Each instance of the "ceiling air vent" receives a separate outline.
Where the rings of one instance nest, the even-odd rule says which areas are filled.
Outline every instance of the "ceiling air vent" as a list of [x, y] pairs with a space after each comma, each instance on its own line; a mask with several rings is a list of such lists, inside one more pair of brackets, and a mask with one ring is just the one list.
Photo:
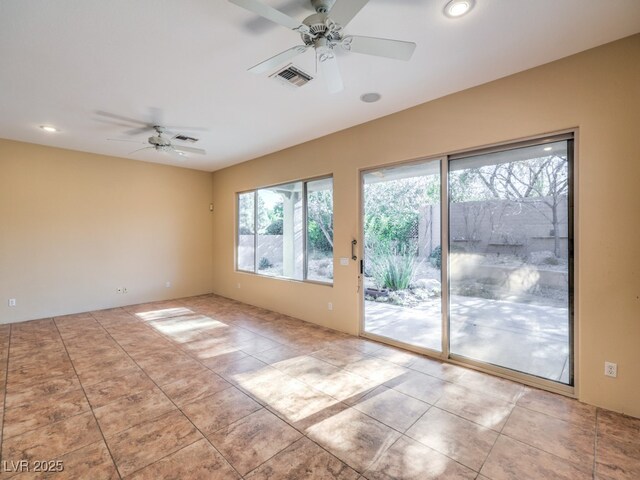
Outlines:
[[275, 78], [284, 83], [291, 86], [300, 87], [304, 85], [313, 79], [310, 75], [304, 72], [298, 68], [290, 64], [288, 66], [272, 75], [271, 77]]
[[173, 139], [191, 143], [195, 143], [200, 140], [199, 139], [180, 134], [173, 136]]

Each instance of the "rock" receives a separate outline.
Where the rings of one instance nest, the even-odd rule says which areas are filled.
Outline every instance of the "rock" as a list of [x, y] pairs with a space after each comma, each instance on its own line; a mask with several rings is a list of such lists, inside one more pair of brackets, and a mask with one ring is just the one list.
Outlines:
[[428, 290], [440, 290], [442, 284], [438, 280], [432, 279], [418, 279], [411, 285], [415, 288], [423, 289]]
[[537, 265], [549, 264], [549, 259], [555, 259], [554, 253], [550, 251], [545, 251], [541, 251], [531, 252], [528, 257], [528, 263], [532, 264]]

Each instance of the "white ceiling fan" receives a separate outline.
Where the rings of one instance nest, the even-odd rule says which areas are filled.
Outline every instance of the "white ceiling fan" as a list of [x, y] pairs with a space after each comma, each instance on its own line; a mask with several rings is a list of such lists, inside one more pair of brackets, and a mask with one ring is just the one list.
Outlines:
[[162, 134], [169, 133], [164, 127], [156, 125], [152, 126], [155, 131], [155, 135], [150, 136], [147, 140], [147, 142], [141, 142], [132, 140], [120, 139], [109, 139], [107, 140], [135, 143], [149, 145], [129, 153], [129, 155], [136, 153], [143, 150], [152, 149], [159, 151], [181, 156], [185, 156], [186, 153], [203, 154], [207, 153], [204, 149], [196, 148], [180, 145], [173, 144], [170, 139]]
[[344, 89], [334, 51], [336, 47], [352, 52], [408, 61], [416, 48], [416, 43], [403, 41], [371, 37], [345, 35], [343, 29], [370, 0], [310, 0], [316, 12], [301, 22], [257, 0], [229, 0], [230, 2], [259, 15], [275, 23], [300, 33], [303, 44], [295, 46], [248, 69], [254, 73], [264, 73], [288, 61], [312, 48], [316, 51], [316, 57], [331, 93], [336, 93]]
[[[180, 156], [184, 156], [188, 153], [199, 154], [207, 154], [204, 149], [196, 148], [172, 143], [173, 140], [164, 135], [170, 135], [174, 138], [195, 140], [190, 137], [170, 131], [167, 127], [159, 125], [157, 121], [161, 118], [161, 113], [159, 109], [152, 109], [153, 124], [142, 121], [102, 111], [95, 112], [95, 114], [112, 119], [108, 122], [121, 126], [131, 127], [130, 123], [138, 126], [124, 133], [130, 135], [137, 135], [149, 131], [156, 133], [149, 137], [146, 142], [142, 142], [135, 140], [108, 138], [107, 140], [133, 143], [147, 145], [128, 154], [130, 155], [143, 150], [152, 149], [158, 151]], [[182, 130], [207, 130], [199, 127], [176, 127]], [[117, 123], [112, 121], [117, 119]]]

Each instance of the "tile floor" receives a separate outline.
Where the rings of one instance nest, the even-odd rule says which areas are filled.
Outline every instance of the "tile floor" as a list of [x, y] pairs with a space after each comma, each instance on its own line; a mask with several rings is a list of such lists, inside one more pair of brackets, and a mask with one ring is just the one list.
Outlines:
[[[265, 310], [210, 295], [0, 326], [2, 398], [1, 478], [156, 479], [334, 479], [345, 480], [420, 479], [640, 479], [640, 420], [598, 409], [573, 400], [329, 330]], [[64, 466], [62, 474], [16, 471], [45, 460], [60, 460]]]

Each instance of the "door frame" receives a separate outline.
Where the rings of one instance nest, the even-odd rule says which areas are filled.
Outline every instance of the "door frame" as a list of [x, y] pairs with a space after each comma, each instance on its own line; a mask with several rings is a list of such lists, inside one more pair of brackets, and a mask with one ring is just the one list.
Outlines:
[[[441, 351], [397, 341], [388, 337], [374, 334], [365, 331], [365, 301], [364, 274], [360, 272], [360, 266], [358, 266], [359, 284], [359, 335], [376, 341], [412, 351], [442, 360], [448, 360], [448, 334], [447, 323], [444, 316], [448, 309], [444, 307], [444, 302], [448, 300], [448, 292], [444, 294], [444, 287], [441, 299], [442, 311], [441, 320], [442, 331], [441, 340]], [[365, 260], [364, 223], [365, 206], [364, 201], [364, 176], [368, 173], [384, 168], [422, 164], [422, 163], [439, 162], [441, 179], [441, 192], [440, 196], [441, 214], [441, 220], [444, 213], [443, 209], [444, 189], [442, 178], [443, 168], [446, 168], [447, 160], [447, 155], [436, 156], [396, 162], [365, 168], [359, 170], [359, 205], [358, 232], [360, 239], [358, 253], [360, 262]], [[440, 230], [441, 250], [441, 285], [448, 283], [448, 270], [445, 266], [445, 257], [448, 264], [448, 248], [445, 248], [443, 223], [449, 222], [441, 222]]]
[[[483, 146], [455, 151], [444, 154], [394, 162], [359, 169], [358, 215], [359, 259], [364, 262], [364, 175], [381, 168], [440, 161], [441, 189], [441, 270], [442, 346], [440, 352], [366, 332], [365, 325], [364, 275], [358, 271], [359, 336], [417, 353], [449, 363], [480, 371], [520, 383], [574, 398], [579, 398], [579, 359], [578, 274], [579, 233], [578, 212], [578, 169], [579, 127], [568, 129], [545, 133]], [[449, 201], [448, 197], [449, 175], [449, 162], [453, 159], [472, 153], [498, 151], [538, 143], [546, 139], [550, 140], [564, 136], [572, 136], [572, 149], [568, 160], [569, 176], [568, 212], [569, 236], [569, 361], [573, 383], [568, 385], [510, 369], [478, 361], [450, 352], [449, 249]]]

